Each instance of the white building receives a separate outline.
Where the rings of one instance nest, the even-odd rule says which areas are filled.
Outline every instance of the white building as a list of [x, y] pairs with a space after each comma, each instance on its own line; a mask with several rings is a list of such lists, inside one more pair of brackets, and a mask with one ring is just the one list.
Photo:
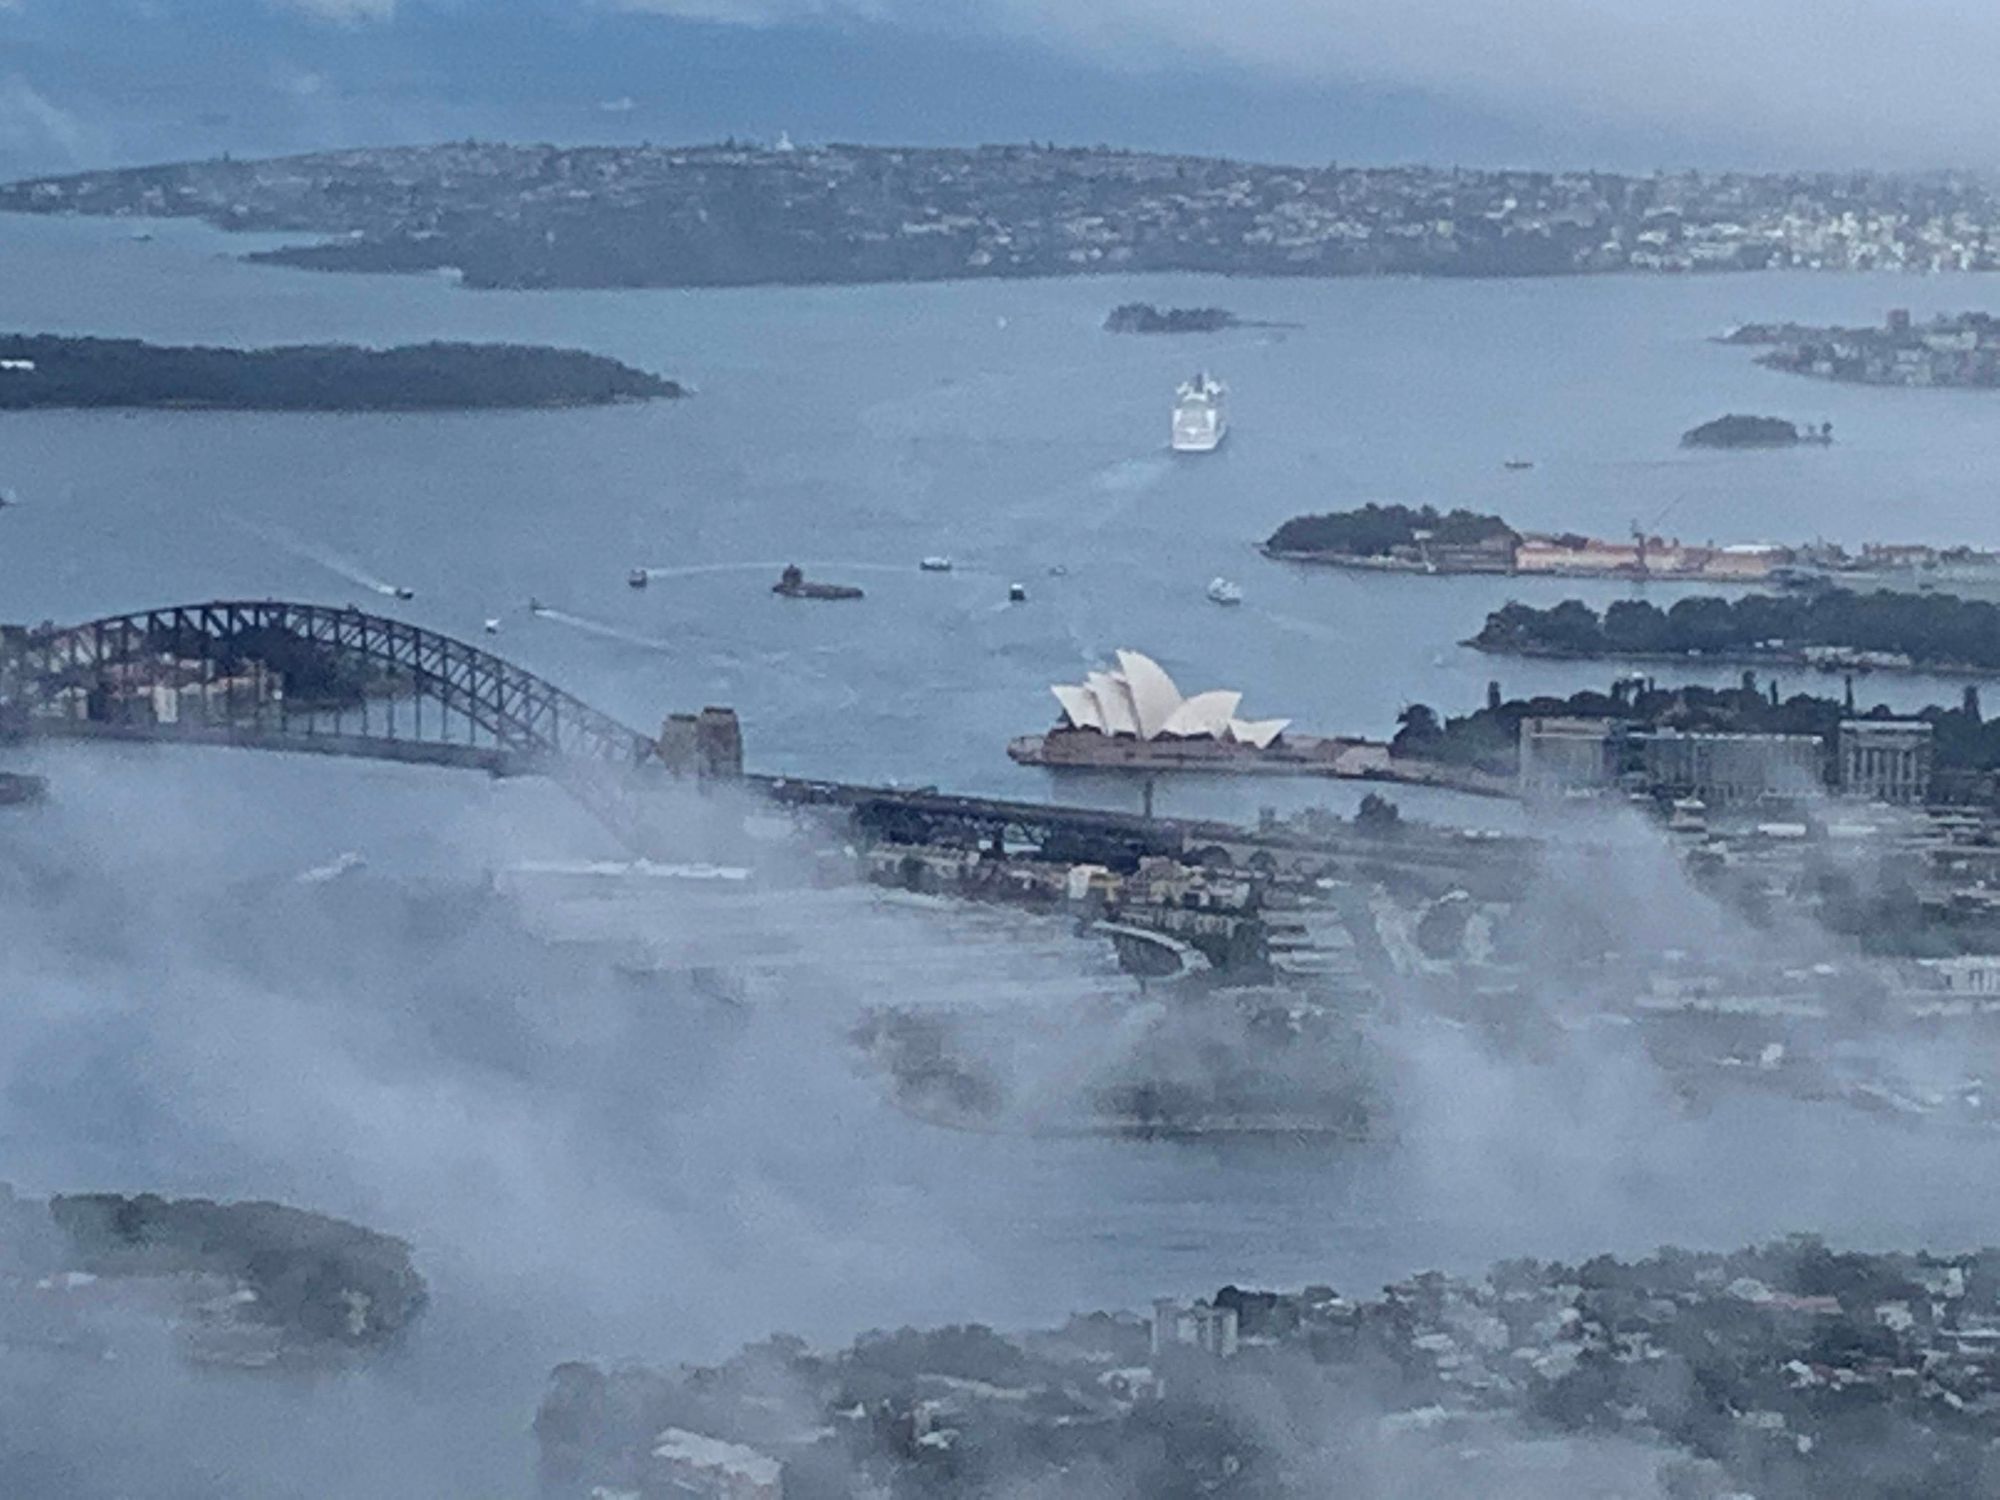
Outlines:
[[1260, 749], [1270, 746], [1289, 725], [1290, 719], [1246, 720], [1235, 716], [1242, 694], [1232, 690], [1213, 690], [1184, 698], [1168, 673], [1152, 659], [1136, 651], [1117, 650], [1117, 670], [1089, 672], [1082, 684], [1054, 684], [1051, 690], [1061, 706], [1066, 725], [1073, 729], [1148, 741], [1163, 739], [1207, 739], [1244, 744]]
[[1155, 1299], [1150, 1348], [1155, 1359], [1164, 1351], [1177, 1345], [1193, 1346], [1220, 1358], [1234, 1357], [1239, 1347], [1239, 1317], [1234, 1307], [1218, 1307], [1200, 1300], [1186, 1306], [1171, 1298]]
[[782, 1500], [782, 1465], [778, 1460], [749, 1447], [678, 1428], [668, 1428], [657, 1436], [653, 1450], [653, 1475], [666, 1493], [708, 1500]]

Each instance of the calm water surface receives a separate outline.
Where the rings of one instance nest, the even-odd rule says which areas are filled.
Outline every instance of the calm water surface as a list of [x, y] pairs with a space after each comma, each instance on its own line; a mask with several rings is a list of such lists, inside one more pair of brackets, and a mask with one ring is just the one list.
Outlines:
[[[2000, 425], [1991, 393], [1866, 391], [1771, 373], [1708, 337], [1744, 317], [1869, 321], [1889, 306], [1991, 306], [2000, 291], [1979, 280], [1789, 276], [1503, 282], [1119, 280], [704, 292], [467, 293], [441, 278], [336, 277], [238, 264], [242, 240], [172, 222], [143, 244], [116, 223], [12, 218], [0, 225], [0, 327], [231, 343], [508, 339], [587, 347], [693, 383], [698, 399], [608, 410], [446, 416], [46, 413], [0, 416], [0, 479], [31, 502], [6, 520], [0, 590], [12, 618], [70, 617], [224, 595], [377, 603], [370, 580], [416, 588], [407, 615], [469, 638], [499, 615], [504, 652], [636, 723], [707, 701], [736, 705], [760, 768], [1044, 796], [1046, 775], [1011, 767], [1003, 743], [1053, 717], [1046, 686], [1130, 645], [1158, 655], [1188, 688], [1240, 686], [1247, 711], [1329, 731], [1384, 731], [1412, 698], [1455, 712], [1475, 705], [1495, 674], [1510, 692], [1573, 686], [1577, 671], [1489, 661], [1456, 645], [1505, 597], [1616, 596], [1618, 585], [1354, 578], [1269, 564], [1252, 547], [1288, 514], [1380, 498], [1499, 509], [1518, 525], [1622, 533], [1634, 522], [1692, 539], [1907, 538], [2000, 545]], [[1301, 327], [1190, 339], [1112, 338], [1097, 329], [1108, 305], [1127, 298], [1211, 302]], [[1728, 409], [1834, 422], [1834, 449], [1762, 454], [1681, 454], [1678, 432]], [[1199, 361], [1233, 385], [1234, 434], [1216, 456], [1176, 460], [1162, 446], [1172, 387]], [[870, 592], [859, 606], [805, 606], [767, 594], [777, 567], [792, 559]], [[1247, 810], [1270, 788], [1176, 789], [1182, 805]], [[1225, 612], [1202, 597], [1218, 572], [1243, 584], [1247, 605]], [[955, 558], [955, 575], [920, 575], [915, 563], [934, 552]], [[674, 570], [640, 593], [623, 582], [640, 565]], [[1008, 582], [1027, 585], [1026, 605], [1005, 605]], [[528, 616], [531, 594], [564, 614]]]

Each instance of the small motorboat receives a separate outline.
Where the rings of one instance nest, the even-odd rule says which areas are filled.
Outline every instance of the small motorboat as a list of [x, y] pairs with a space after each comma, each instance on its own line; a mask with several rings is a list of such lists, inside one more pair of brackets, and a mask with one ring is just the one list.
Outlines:
[[501, 622], [498, 617], [487, 617], [484, 622], [484, 632], [489, 635], [496, 635], [500, 632]]
[[1227, 606], [1240, 605], [1243, 599], [1243, 593], [1240, 586], [1218, 575], [1209, 584], [1206, 591], [1207, 598], [1217, 604]]
[[1533, 469], [1534, 461], [1530, 459], [1515, 458], [1504, 461], [1503, 467], [1510, 471], [1523, 471]]
[[1024, 584], [1016, 582], [1009, 585], [1008, 595], [1009, 602], [1017, 603], [1026, 601], [1027, 593]]
[[1064, 564], [1057, 563], [1049, 566], [1047, 570], [1048, 575], [1052, 577], [1067, 577], [1069, 571]]
[[648, 586], [650, 576], [647, 568], [639, 567], [631, 570], [628, 575], [628, 585], [635, 589], [642, 589]]
[[952, 572], [953, 562], [948, 556], [934, 555], [923, 558], [920, 563], [920, 569], [927, 572], [942, 573]]
[[394, 598], [405, 601], [413, 600], [416, 596], [415, 591], [407, 586], [399, 585], [393, 585], [390, 591]]
[[527, 609], [531, 614], [540, 615], [546, 612], [546, 606], [536, 597], [530, 596], [527, 602]]

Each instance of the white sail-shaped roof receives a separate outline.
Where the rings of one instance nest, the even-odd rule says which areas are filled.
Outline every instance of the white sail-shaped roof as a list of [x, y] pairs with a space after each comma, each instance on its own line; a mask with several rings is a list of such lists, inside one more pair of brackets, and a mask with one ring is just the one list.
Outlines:
[[1113, 674], [1093, 671], [1087, 674], [1086, 683], [1097, 704], [1101, 728], [1107, 734], [1138, 735], [1138, 723], [1130, 691], [1123, 679]]
[[1242, 696], [1239, 692], [1228, 690], [1214, 690], [1198, 694], [1183, 701], [1168, 719], [1162, 731], [1165, 735], [1185, 738], [1208, 737], [1220, 739], [1226, 736]]
[[1276, 719], [1256, 721], [1232, 719], [1229, 724], [1229, 737], [1238, 742], [1260, 749], [1268, 747], [1291, 723], [1291, 719]]
[[1090, 670], [1083, 684], [1058, 684], [1051, 687], [1068, 724], [1077, 729], [1150, 740], [1164, 736], [1238, 743], [1261, 750], [1269, 747], [1292, 724], [1290, 719], [1248, 720], [1235, 717], [1242, 695], [1235, 690], [1211, 690], [1184, 699], [1170, 676], [1151, 658], [1135, 651], [1118, 650], [1119, 671]]
[[1064, 715], [1072, 726], [1079, 729], [1103, 729], [1102, 717], [1095, 697], [1086, 685], [1056, 684], [1050, 689], [1061, 705]]
[[1139, 736], [1147, 741], [1156, 738], [1182, 703], [1182, 696], [1170, 676], [1152, 659], [1138, 652], [1121, 649], [1116, 653], [1123, 676], [1130, 689], [1135, 711]]

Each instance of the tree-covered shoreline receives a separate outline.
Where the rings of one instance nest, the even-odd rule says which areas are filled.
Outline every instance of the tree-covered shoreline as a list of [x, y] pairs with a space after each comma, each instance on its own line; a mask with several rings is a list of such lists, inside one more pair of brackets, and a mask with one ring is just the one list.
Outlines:
[[1241, 326], [1235, 314], [1221, 307], [1163, 308], [1147, 302], [1132, 302], [1118, 305], [1108, 314], [1104, 324], [1106, 332], [1141, 334], [1202, 333], [1221, 331]]
[[136, 340], [0, 334], [0, 411], [63, 408], [137, 408], [251, 411], [429, 411], [565, 407], [676, 397], [686, 394], [681, 385], [607, 357], [578, 350], [503, 344], [434, 343], [377, 349], [348, 345], [307, 345], [249, 349], [155, 345]]
[[1664, 660], [1965, 672], [2000, 671], [2000, 605], [1948, 595], [1829, 589], [1805, 595], [1686, 596], [1664, 610], [1646, 600], [1617, 600], [1600, 612], [1574, 598], [1544, 609], [1511, 602], [1489, 614], [1480, 631], [1466, 644], [1494, 653], [1593, 659]]
[[1818, 428], [1800, 426], [1786, 419], [1732, 413], [1704, 423], [1685, 432], [1681, 438], [1681, 446], [1690, 448], [1739, 449], [1790, 447], [1806, 444], [1829, 444], [1832, 440], [1831, 423], [1824, 423]]
[[1285, 521], [1264, 544], [1264, 550], [1275, 557], [1325, 555], [1388, 559], [1422, 541], [1445, 547], [1474, 547], [1504, 542], [1510, 545], [1518, 536], [1500, 517], [1461, 509], [1441, 512], [1428, 505], [1417, 507], [1371, 502], [1355, 510], [1298, 516]]

